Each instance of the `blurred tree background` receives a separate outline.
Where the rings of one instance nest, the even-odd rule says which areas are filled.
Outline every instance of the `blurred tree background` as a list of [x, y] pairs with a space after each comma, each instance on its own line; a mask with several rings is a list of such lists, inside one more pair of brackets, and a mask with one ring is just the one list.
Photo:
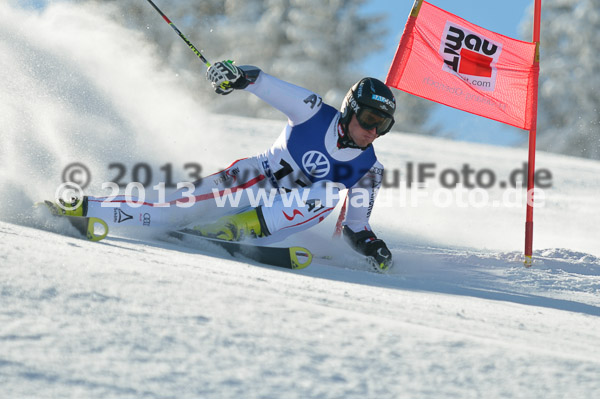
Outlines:
[[[382, 48], [386, 35], [399, 33], [382, 30], [385, 15], [368, 15], [361, 10], [368, 0], [184, 0], [174, 1], [156, 0], [157, 4], [210, 61], [232, 59], [238, 63], [254, 65], [277, 77], [319, 93], [327, 103], [339, 107], [347, 89], [364, 75], [359, 66], [362, 61]], [[600, 55], [600, 0], [542, 0], [541, 54], [538, 117], [538, 149], [600, 160]], [[214, 95], [205, 77], [205, 67], [145, 0], [63, 0], [79, 3], [94, 4], [125, 25], [142, 32], [156, 47], [160, 60], [178, 73], [213, 112], [265, 118], [282, 118], [281, 114], [253, 96], [235, 95], [224, 97]], [[436, 104], [394, 89], [398, 102], [395, 131], [434, 135], [439, 131], [428, 122]], [[522, 27], [522, 40], [531, 40], [533, 4], [529, 15], [524, 16]]]
[[[600, 159], [600, 73], [600, 0], [542, 0], [539, 95], [538, 106], [538, 132], [537, 149], [588, 158]], [[523, 40], [531, 40], [533, 7], [522, 28]]]
[[[347, 90], [365, 74], [358, 66], [359, 62], [382, 48], [382, 43], [387, 32], [381, 28], [384, 15], [366, 15], [360, 10], [367, 0], [214, 0], [192, 1], [182, 0], [175, 2], [156, 1], [157, 5], [201, 52], [212, 62], [228, 59], [235, 60], [238, 65], [256, 65], [271, 75], [319, 93], [327, 103], [339, 108]], [[267, 118], [282, 118], [281, 114], [255, 97], [241, 95], [215, 96], [205, 77], [205, 67], [145, 0], [71, 0], [80, 3], [95, 3], [99, 6], [110, 7], [111, 13], [125, 25], [143, 32], [155, 44], [164, 62], [176, 70], [195, 90], [213, 112]], [[433, 135], [433, 129], [426, 126], [433, 103], [393, 89], [399, 104], [396, 114], [396, 130]]]

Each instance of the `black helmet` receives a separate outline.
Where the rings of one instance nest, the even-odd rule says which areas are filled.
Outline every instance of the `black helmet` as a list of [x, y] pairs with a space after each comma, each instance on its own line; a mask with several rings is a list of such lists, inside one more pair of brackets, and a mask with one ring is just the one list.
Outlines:
[[377, 135], [387, 134], [394, 123], [394, 114], [396, 106], [395, 98], [391, 90], [382, 82], [377, 79], [368, 77], [362, 79], [351, 87], [344, 99], [342, 105], [340, 123], [347, 127], [351, 119], [353, 114], [357, 115], [357, 119], [359, 123], [363, 128], [368, 129], [377, 128]]

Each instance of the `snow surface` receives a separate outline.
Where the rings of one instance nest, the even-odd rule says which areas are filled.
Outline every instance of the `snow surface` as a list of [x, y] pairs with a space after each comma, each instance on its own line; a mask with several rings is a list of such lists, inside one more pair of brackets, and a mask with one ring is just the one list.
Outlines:
[[[170, 161], [177, 179], [184, 179], [183, 163], [199, 162], [208, 174], [238, 158], [264, 150], [275, 139], [284, 122], [207, 115], [186, 86], [186, 79], [156, 61], [152, 46], [135, 40], [140, 37], [111, 21], [101, 9], [89, 9], [57, 3], [38, 13], [0, 4], [0, 51], [11, 56], [0, 58], [0, 119], [2, 143], [0, 150], [0, 384], [0, 398], [485, 398], [600, 398], [600, 259], [598, 199], [600, 192], [600, 163], [538, 152], [536, 167], [552, 171], [552, 187], [545, 190], [544, 206], [536, 206], [534, 243], [536, 264], [528, 270], [521, 265], [525, 206], [436, 206], [431, 200], [439, 183], [421, 191], [417, 207], [399, 203], [400, 189], [383, 189], [372, 216], [372, 226], [391, 248], [397, 267], [388, 275], [374, 274], [357, 265], [343, 243], [330, 241], [335, 216], [292, 241], [334, 260], [318, 259], [307, 270], [287, 271], [229, 257], [206, 248], [193, 249], [155, 235], [118, 231], [98, 244], [29, 227], [32, 202], [53, 197], [63, 169], [70, 162], [85, 162], [94, 177], [86, 192], [102, 194], [101, 183], [115, 176], [108, 163], [150, 163], [154, 169], [154, 184], [160, 180], [159, 168]], [[449, 167], [459, 170], [465, 162], [478, 171], [488, 167], [502, 180], [527, 160], [525, 151], [391, 133], [375, 143], [379, 157], [388, 170], [399, 169], [404, 176], [407, 163], [435, 162], [437, 172]], [[485, 191], [498, 201], [506, 190], [496, 187]]]

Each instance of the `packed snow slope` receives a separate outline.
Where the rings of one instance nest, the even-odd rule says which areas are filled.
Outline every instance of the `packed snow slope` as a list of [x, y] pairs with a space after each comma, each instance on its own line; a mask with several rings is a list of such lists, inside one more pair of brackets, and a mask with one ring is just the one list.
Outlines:
[[[92, 174], [86, 193], [103, 195], [102, 183], [116, 178], [112, 163], [123, 163], [128, 171], [120, 181], [127, 184], [136, 165], [147, 162], [153, 177], [146, 194], [148, 199], [159, 196], [151, 187], [163, 179], [170, 163], [174, 181], [186, 180], [185, 163], [199, 163], [206, 175], [234, 160], [264, 150], [276, 137], [285, 122], [256, 120], [208, 114], [187, 87], [187, 78], [163, 65], [143, 37], [113, 22], [107, 9], [53, 3], [42, 12], [22, 10], [2, 2], [0, 12], [0, 114], [0, 203], [0, 398], [401, 398], [596, 398], [600, 396], [600, 258], [598, 202], [600, 163], [539, 152], [536, 165], [546, 186], [535, 209], [535, 265], [527, 270], [521, 264], [525, 208], [522, 188], [511, 192], [501, 184], [518, 175], [526, 159], [526, 151], [455, 142], [393, 133], [376, 141], [377, 155], [390, 173], [372, 214], [372, 226], [391, 248], [397, 266], [386, 276], [365, 271], [343, 242], [330, 241], [335, 216], [291, 241], [334, 259], [317, 259], [307, 270], [286, 271], [231, 257], [210, 247], [190, 248], [160, 235], [117, 230], [99, 244], [30, 227], [33, 202], [53, 197], [66, 164], [83, 162]], [[487, 188], [443, 189], [449, 179], [462, 174], [466, 164]], [[423, 189], [404, 190], [410, 169], [422, 168], [435, 174]], [[394, 184], [393, 172], [398, 171], [403, 184]]]

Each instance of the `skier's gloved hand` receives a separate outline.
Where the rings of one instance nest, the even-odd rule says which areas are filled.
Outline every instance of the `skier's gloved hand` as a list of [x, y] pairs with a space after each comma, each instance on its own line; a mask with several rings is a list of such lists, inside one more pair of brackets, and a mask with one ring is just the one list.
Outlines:
[[383, 240], [377, 238], [373, 232], [367, 230], [354, 233], [348, 226], [344, 226], [343, 230], [343, 234], [345, 238], [354, 249], [368, 257], [374, 269], [379, 272], [387, 272], [393, 265], [393, 261], [391, 253]]
[[248, 86], [249, 82], [243, 70], [234, 65], [233, 61], [229, 60], [228, 61], [216, 62], [207, 70], [207, 78], [211, 83], [217, 94], [226, 95], [230, 93], [235, 89], [242, 89]]

